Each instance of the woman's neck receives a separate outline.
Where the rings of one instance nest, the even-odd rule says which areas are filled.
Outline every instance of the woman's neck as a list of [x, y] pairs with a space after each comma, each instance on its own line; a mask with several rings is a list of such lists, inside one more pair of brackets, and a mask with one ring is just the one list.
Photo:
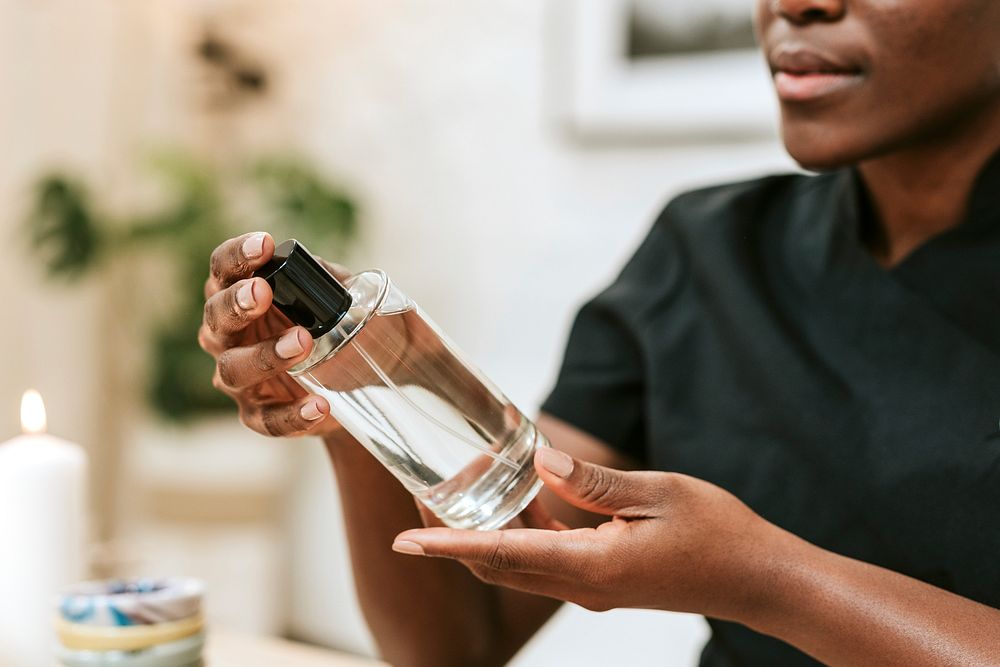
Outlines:
[[866, 235], [866, 242], [874, 258], [885, 267], [894, 266], [934, 236], [961, 223], [965, 219], [968, 203], [976, 178], [989, 159], [1000, 149], [1000, 106], [975, 118], [954, 124], [961, 128], [956, 132], [861, 163], [859, 168], [870, 198], [875, 216], [875, 223]]

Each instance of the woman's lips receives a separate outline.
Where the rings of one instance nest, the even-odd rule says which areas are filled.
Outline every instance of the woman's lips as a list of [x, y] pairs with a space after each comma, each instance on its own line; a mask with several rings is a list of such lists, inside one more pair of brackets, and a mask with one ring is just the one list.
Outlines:
[[852, 87], [858, 84], [861, 79], [861, 73], [846, 71], [832, 72], [815, 71], [803, 72], [780, 71], [775, 72], [773, 77], [776, 90], [780, 100], [788, 102], [803, 102], [817, 100]]
[[856, 59], [821, 52], [806, 44], [786, 42], [777, 45], [769, 54], [769, 61], [773, 74], [776, 89], [780, 100], [788, 102], [805, 102], [820, 99], [857, 85], [862, 79], [862, 68], [856, 65]]

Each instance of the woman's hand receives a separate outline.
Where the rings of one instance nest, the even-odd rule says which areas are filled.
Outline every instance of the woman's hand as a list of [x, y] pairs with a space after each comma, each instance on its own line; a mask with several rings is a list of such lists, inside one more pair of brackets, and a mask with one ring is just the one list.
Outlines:
[[[339, 424], [329, 416], [329, 404], [321, 397], [308, 394], [286, 374], [286, 370], [307, 357], [314, 342], [306, 329], [292, 325], [279, 311], [271, 308], [272, 292], [265, 280], [252, 277], [253, 272], [272, 258], [275, 247], [273, 239], [267, 233], [257, 232], [230, 239], [216, 248], [211, 257], [210, 274], [205, 286], [206, 303], [203, 322], [199, 332], [199, 345], [216, 359], [215, 386], [238, 402], [242, 422], [255, 431], [271, 436], [324, 435], [340, 430]], [[343, 269], [327, 264], [328, 268], [344, 276]]]
[[750, 613], [767, 584], [769, 565], [779, 554], [786, 533], [763, 520], [732, 495], [709, 483], [679, 474], [655, 472], [624, 472], [580, 461], [550, 448], [536, 452], [535, 466], [547, 486], [567, 502], [589, 511], [614, 517], [596, 528], [572, 529], [541, 515], [536, 503], [526, 524], [539, 527], [483, 532], [430, 528], [405, 531], [398, 535], [392, 548], [402, 553], [459, 559], [485, 582], [572, 602], [596, 611], [619, 607], [652, 608], [694, 612], [734, 620]]

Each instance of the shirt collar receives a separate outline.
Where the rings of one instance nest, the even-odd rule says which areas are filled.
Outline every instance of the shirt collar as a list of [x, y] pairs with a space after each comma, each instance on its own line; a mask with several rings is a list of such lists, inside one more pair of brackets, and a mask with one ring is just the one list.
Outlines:
[[998, 150], [987, 163], [977, 177], [969, 202], [966, 224], [984, 224], [996, 229], [1000, 220], [1000, 150]]
[[[926, 244], [934, 243], [939, 239], [948, 238], [948, 242], [974, 238], [981, 241], [985, 234], [995, 233], [1000, 237], [1000, 151], [997, 151], [987, 162], [976, 177], [968, 200], [964, 219], [957, 225], [929, 239]], [[860, 244], [860, 231], [863, 225], [871, 222], [872, 208], [860, 173], [857, 168], [851, 168], [848, 186], [843, 189], [849, 200], [844, 203], [844, 212], [849, 214], [842, 220], [855, 243]]]
[[[840, 270], [865, 273], [877, 269], [879, 273], [883, 272], [861, 243], [861, 227], [873, 213], [859, 171], [854, 167], [816, 175], [804, 182], [790, 205], [792, 232], [787, 239], [787, 252], [792, 263], [814, 277]], [[963, 222], [927, 241], [921, 252], [933, 251], [933, 245], [946, 241], [949, 245], [1000, 240], [1000, 150], [987, 163], [976, 178]]]

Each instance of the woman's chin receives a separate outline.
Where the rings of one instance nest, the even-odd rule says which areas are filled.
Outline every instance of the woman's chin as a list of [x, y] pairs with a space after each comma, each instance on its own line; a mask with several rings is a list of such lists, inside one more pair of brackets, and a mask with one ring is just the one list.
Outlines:
[[862, 159], [865, 153], [856, 149], [847, 142], [832, 136], [828, 136], [821, 139], [815, 137], [801, 138], [795, 136], [786, 131], [782, 134], [785, 147], [790, 156], [804, 169], [820, 172], [832, 170], [856, 164]]

